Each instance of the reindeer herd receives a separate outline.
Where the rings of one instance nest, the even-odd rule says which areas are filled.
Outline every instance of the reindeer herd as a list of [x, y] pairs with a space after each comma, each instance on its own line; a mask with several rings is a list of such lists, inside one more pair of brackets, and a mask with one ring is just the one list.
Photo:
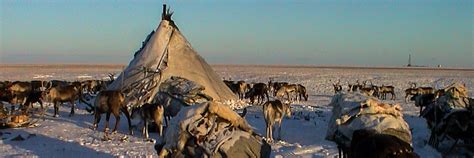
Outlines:
[[[24, 114], [34, 114], [32, 110], [34, 102], [41, 104], [41, 115], [44, 119], [45, 108], [43, 105], [45, 101], [53, 104], [54, 113], [51, 117], [59, 117], [59, 107], [64, 103], [68, 103], [71, 108], [69, 115], [70, 118], [75, 114], [76, 104], [77, 100], [87, 105], [86, 110], [94, 115], [92, 129], [96, 130], [101, 120], [102, 113], [106, 115], [106, 121], [104, 131], [104, 140], [110, 140], [108, 133], [110, 132], [108, 126], [111, 113], [115, 118], [116, 122], [111, 133], [116, 133], [119, 123], [121, 119], [120, 115], [123, 113], [126, 117], [129, 128], [129, 134], [133, 135], [133, 127], [131, 123], [131, 119], [138, 116], [144, 124], [142, 131], [145, 138], [148, 139], [148, 123], [153, 121], [161, 137], [163, 129], [163, 119], [167, 126], [170, 118], [176, 116], [183, 106], [189, 106], [187, 103], [168, 93], [162, 92], [158, 92], [155, 99], [157, 102], [150, 104], [146, 104], [131, 108], [127, 105], [134, 104], [137, 100], [133, 98], [127, 100], [121, 90], [107, 90], [106, 88], [115, 78], [113, 74], [109, 74], [109, 80], [104, 80], [66, 81], [55, 80], [47, 81], [6, 81], [0, 82], [0, 105], [1, 111], [8, 111], [3, 107], [3, 102], [9, 103], [11, 106], [10, 112], [19, 111]], [[91, 98], [95, 94], [95, 102], [92, 104], [88, 103], [86, 98]]]
[[[386, 86], [387, 85], [378, 86], [374, 85], [371, 80], [369, 85], [366, 83], [369, 81], [363, 81], [362, 84], [357, 79], [355, 84], [348, 83], [347, 87], [347, 91], [350, 92], [358, 92], [371, 96], [377, 97], [381, 99], [386, 100], [387, 98], [387, 94], [391, 94], [391, 100], [395, 100], [396, 98], [395, 91], [395, 87], [390, 85]], [[335, 94], [340, 93], [343, 91], [343, 87], [340, 83], [339, 79], [338, 82], [332, 84]]]
[[[18, 81], [10, 82], [8, 81], [0, 82], [0, 104], [6, 102], [12, 105], [18, 105], [23, 112], [28, 113], [32, 108], [34, 103], [41, 104], [42, 117], [45, 109], [43, 105], [45, 101], [52, 103], [54, 108], [54, 112], [53, 117], [59, 117], [59, 106], [64, 103], [69, 103], [71, 110], [69, 116], [72, 117], [75, 112], [75, 101], [81, 101], [89, 106], [85, 109], [94, 115], [93, 129], [96, 130], [101, 119], [101, 114], [106, 114], [106, 122], [104, 130], [105, 134], [104, 139], [109, 139], [108, 135], [109, 131], [108, 127], [110, 115], [114, 114], [116, 122], [112, 134], [116, 132], [120, 119], [121, 112], [126, 116], [129, 129], [129, 134], [133, 134], [133, 127], [131, 123], [131, 119], [137, 116], [143, 121], [144, 125], [142, 129], [143, 136], [148, 139], [148, 123], [153, 121], [160, 136], [162, 136], [163, 126], [168, 124], [170, 118], [176, 116], [182, 107], [189, 105], [176, 97], [164, 92], [159, 92], [155, 99], [157, 102], [150, 104], [145, 104], [136, 108], [130, 109], [127, 105], [138, 100], [126, 99], [122, 92], [114, 90], [106, 90], [107, 85], [113, 81], [114, 76], [109, 74], [110, 80], [94, 80], [76, 81], [72, 82], [56, 80], [46, 81]], [[240, 80], [241, 81], [224, 80], [224, 83], [237, 95], [240, 100], [247, 101], [251, 104], [258, 105], [262, 105], [263, 114], [266, 124], [266, 135], [268, 143], [273, 141], [273, 126], [277, 125], [278, 139], [281, 139], [281, 124], [284, 116], [291, 117], [291, 108], [290, 104], [295, 101], [308, 101], [308, 95], [306, 87], [301, 84], [284, 82], [277, 82], [270, 78], [268, 82], [251, 83]], [[415, 83], [412, 83], [410, 88], [405, 89], [405, 101], [411, 100], [414, 101], [415, 106], [420, 107], [420, 116], [424, 107], [436, 102], [436, 99], [445, 94], [444, 89], [437, 90], [431, 87], [417, 87]], [[390, 94], [390, 100], [396, 100], [395, 87], [390, 85], [384, 85], [378, 86], [369, 81], [360, 82], [357, 79], [355, 83], [348, 83], [347, 88], [347, 92], [358, 92], [370, 96], [376, 97], [383, 100], [387, 99], [387, 95]], [[354, 144], [360, 144], [354, 147], [358, 151], [364, 151], [366, 147], [372, 145], [365, 140], [374, 139], [373, 142], [379, 141], [384, 142], [392, 140], [390, 136], [379, 135], [366, 131], [358, 131], [364, 139], [356, 138]], [[460, 118], [468, 119], [472, 120], [472, 112], [452, 116], [448, 118], [459, 122]], [[344, 89], [339, 80], [332, 84], [335, 94], [342, 93]], [[409, 145], [398, 142], [391, 142], [401, 146], [394, 149], [413, 150]], [[87, 102], [84, 96], [90, 96], [94, 94], [96, 98], [93, 106]], [[456, 133], [451, 132], [452, 137], [461, 136], [457, 140], [465, 138], [466, 132]], [[442, 130], [437, 130], [433, 137], [444, 134]], [[467, 124], [461, 128], [474, 128], [471, 124]], [[244, 113], [240, 115], [244, 117], [247, 109], [244, 109]], [[425, 116], [428, 120], [429, 115]]]

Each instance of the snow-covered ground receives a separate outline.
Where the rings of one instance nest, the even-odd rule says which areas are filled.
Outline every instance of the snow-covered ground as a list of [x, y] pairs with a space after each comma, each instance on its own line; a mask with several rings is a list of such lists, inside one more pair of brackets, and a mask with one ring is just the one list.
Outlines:
[[[275, 81], [285, 81], [293, 83], [299, 83], [307, 87], [309, 95], [309, 100], [292, 104], [293, 116], [283, 121], [282, 130], [283, 141], [272, 144], [273, 151], [272, 156], [277, 157], [333, 157], [337, 155], [337, 149], [335, 143], [325, 140], [327, 124], [331, 115], [331, 107], [327, 107], [333, 94], [332, 83], [340, 79], [345, 91], [347, 83], [353, 83], [357, 80], [370, 80], [377, 85], [392, 85], [396, 87], [397, 97], [396, 101], [386, 101], [390, 103], [396, 102], [402, 105], [405, 120], [409, 123], [413, 137], [413, 145], [417, 153], [423, 157], [443, 157], [440, 153], [426, 144], [429, 136], [429, 131], [424, 119], [418, 117], [418, 108], [414, 107], [413, 103], [405, 103], [403, 90], [410, 86], [409, 82], [415, 82], [420, 86], [433, 86], [437, 88], [442, 88], [453, 82], [460, 82], [465, 83], [471, 97], [473, 96], [474, 84], [474, 70], [452, 70], [386, 69], [334, 68], [289, 67], [248, 66], [214, 66], [214, 68], [225, 79], [242, 80], [249, 82], [267, 82], [270, 77]], [[67, 117], [70, 106], [66, 105], [60, 108], [61, 113], [59, 118], [50, 117], [52, 113], [52, 107], [50, 106], [45, 121], [39, 121], [37, 127], [30, 128], [8, 129], [0, 129], [0, 157], [23, 156], [72, 157], [101, 157], [130, 156], [157, 156], [153, 147], [154, 143], [144, 140], [138, 129], [133, 136], [127, 135], [126, 118], [122, 116], [118, 134], [112, 136], [112, 141], [101, 141], [103, 133], [91, 130], [93, 116], [84, 111], [81, 106], [74, 117]], [[92, 67], [68, 71], [72, 68], [32, 69], [25, 68], [20, 71], [8, 70], [0, 72], [0, 80], [21, 80], [56, 79], [79, 80], [91, 78], [101, 78], [106, 77], [108, 73], [121, 71], [122, 66], [97, 68]], [[254, 106], [249, 108], [246, 118], [259, 134], [265, 134], [265, 126], [262, 114], [261, 106]], [[27, 140], [21, 141], [13, 141], [19, 134]], [[105, 117], [103, 117], [98, 129], [103, 131]], [[116, 122], [112, 116], [110, 122], [111, 127]], [[157, 133], [151, 133], [152, 138], [158, 138]]]

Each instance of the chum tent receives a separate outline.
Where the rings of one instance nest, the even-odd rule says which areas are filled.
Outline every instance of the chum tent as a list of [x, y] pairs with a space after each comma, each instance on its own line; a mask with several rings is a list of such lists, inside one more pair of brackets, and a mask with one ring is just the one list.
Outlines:
[[205, 95], [210, 97], [215, 101], [223, 102], [236, 100], [236, 96], [232, 92], [223, 82], [222, 79], [200, 55], [193, 49], [191, 45], [181, 33], [171, 18], [172, 13], [166, 10], [166, 5], [163, 5], [163, 10], [162, 19], [157, 29], [149, 34], [143, 44], [142, 48], [135, 53], [133, 58], [129, 64], [118, 77], [106, 88], [109, 90], [121, 90], [125, 94], [127, 99], [134, 98], [138, 101], [135, 105], [141, 105], [147, 102], [151, 102], [159, 90], [160, 85], [166, 80], [178, 77], [186, 79], [201, 86], [202, 91]]

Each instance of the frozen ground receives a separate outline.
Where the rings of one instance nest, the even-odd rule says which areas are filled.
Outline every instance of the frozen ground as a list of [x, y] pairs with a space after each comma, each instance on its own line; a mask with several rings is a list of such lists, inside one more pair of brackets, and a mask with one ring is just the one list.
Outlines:
[[[443, 87], [453, 82], [464, 82], [470, 91], [468, 95], [473, 96], [474, 84], [474, 70], [389, 69], [334, 68], [288, 67], [248, 66], [226, 66], [220, 65], [213, 68], [223, 77], [251, 82], [267, 82], [270, 77], [277, 81], [284, 81], [302, 84], [307, 87], [309, 94], [309, 101], [292, 104], [294, 116], [283, 121], [282, 134], [283, 140], [272, 145], [273, 157], [333, 157], [337, 155], [337, 149], [335, 144], [324, 139], [327, 128], [327, 123], [331, 115], [331, 108], [327, 106], [333, 94], [332, 83], [339, 79], [345, 86], [348, 82], [353, 83], [357, 80], [372, 80], [375, 85], [392, 85], [396, 87], [397, 95], [397, 100], [387, 102], [396, 102], [402, 105], [405, 120], [409, 123], [413, 136], [413, 144], [415, 151], [423, 157], [442, 157], [440, 153], [426, 145], [429, 133], [424, 119], [418, 118], [418, 109], [411, 103], [404, 103], [402, 90], [408, 87], [410, 82], [416, 82], [420, 86], [433, 86], [439, 88]], [[61, 107], [61, 115], [58, 119], [47, 116], [45, 121], [38, 121], [39, 126], [34, 128], [8, 129], [0, 130], [0, 157], [22, 156], [73, 157], [99, 157], [132, 156], [142, 156], [155, 155], [152, 142], [144, 141], [139, 131], [135, 131], [135, 135], [131, 136], [123, 134], [127, 133], [126, 118], [122, 116], [118, 134], [113, 136], [111, 141], [101, 141], [102, 133], [90, 129], [93, 117], [80, 109], [74, 117], [67, 117], [70, 107], [66, 105]], [[78, 80], [90, 78], [101, 78], [106, 77], [108, 73], [121, 71], [122, 66], [65, 66], [33, 67], [29, 66], [23, 67], [2, 67], [0, 73], [0, 80], [30, 80], [55, 79]], [[247, 121], [261, 134], [265, 134], [265, 127], [262, 115], [261, 106], [252, 106], [246, 116]], [[23, 141], [15, 141], [11, 139], [19, 135], [27, 139]], [[104, 117], [98, 129], [103, 130]], [[111, 127], [115, 122], [113, 116], [110, 121]], [[157, 138], [157, 134], [152, 133], [151, 138]], [[49, 107], [48, 114], [52, 113], [53, 108]]]

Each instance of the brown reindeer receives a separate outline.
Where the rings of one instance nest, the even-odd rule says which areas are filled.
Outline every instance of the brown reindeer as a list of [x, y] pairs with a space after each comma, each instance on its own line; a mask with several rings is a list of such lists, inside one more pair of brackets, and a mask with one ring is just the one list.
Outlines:
[[30, 82], [31, 84], [32, 90], [37, 91], [42, 91], [45, 90], [41, 88], [46, 88], [47, 84], [47, 81], [34, 80]]
[[73, 116], [75, 112], [74, 113], [75, 100], [80, 99], [81, 95], [81, 90], [75, 86], [74, 85], [70, 85], [65, 87], [59, 86], [53, 87], [49, 89], [46, 90], [43, 94], [43, 98], [53, 103], [54, 105], [54, 117], [58, 117], [59, 106], [58, 104], [66, 102], [69, 102], [71, 105], [71, 111], [69, 116]]
[[286, 96], [288, 101], [291, 101], [292, 99], [290, 95], [290, 94], [294, 95], [293, 94], [297, 97], [298, 93], [297, 95], [298, 89], [298, 85], [294, 84], [290, 84], [288, 85], [284, 85], [277, 90], [276, 97], [283, 99], [286, 94]]
[[340, 81], [339, 79], [337, 83], [336, 81], [335, 85], [334, 83], [332, 84], [334, 89], [335, 94], [337, 94], [341, 92], [342, 90], [342, 85], [340, 85]]
[[82, 86], [87, 93], [91, 94], [95, 94], [101, 90], [101, 82], [103, 81], [99, 80], [85, 80], [87, 81], [82, 81]]
[[239, 99], [243, 99], [245, 98], [245, 94], [248, 90], [249, 88], [249, 84], [245, 83], [245, 81], [239, 81], [235, 83], [231, 83], [230, 85], [230, 89], [235, 93], [238, 95]]
[[141, 119], [144, 123], [144, 125], [142, 129], [142, 134], [144, 135], [145, 139], [149, 139], [148, 128], [148, 122], [153, 121], [156, 125], [159, 136], [162, 136], [163, 132], [163, 125], [164, 109], [162, 105], [156, 103], [152, 104], [146, 103], [145, 104], [138, 108], [134, 108], [132, 111], [132, 116], [137, 115], [139, 115]]
[[290, 85], [289, 84], [288, 82], [272, 82], [274, 83], [270, 83], [272, 84], [270, 85], [272, 90], [271, 91], [274, 97], [275, 96], [277, 95], [277, 91], [282, 87], [286, 85]]
[[307, 88], [300, 84], [297, 84], [297, 100], [299, 95], [299, 100], [302, 100], [304, 97], [305, 102], [306, 101], [308, 100], [308, 95], [306, 89]]
[[263, 106], [263, 113], [266, 124], [266, 134], [267, 138], [271, 143], [273, 140], [273, 127], [276, 122], [278, 125], [278, 138], [276, 139], [280, 140], [281, 138], [281, 124], [284, 116], [291, 117], [291, 111], [289, 103], [283, 103], [279, 100], [274, 100], [276, 101], [267, 101]]
[[408, 98], [411, 96], [413, 96], [417, 94], [433, 94], [435, 93], [434, 88], [430, 87], [416, 87], [416, 83], [412, 83], [412, 86], [409, 88], [405, 89], [405, 102], [407, 102]]
[[96, 97], [94, 109], [95, 111], [94, 113], [95, 117], [93, 125], [93, 129], [96, 130], [101, 119], [101, 114], [106, 113], [106, 121], [104, 130], [105, 134], [105, 139], [109, 139], [108, 136], [108, 128], [110, 116], [111, 112], [115, 117], [116, 121], [112, 134], [117, 132], [116, 131], [120, 120], [120, 112], [124, 113], [127, 119], [129, 128], [129, 134], [133, 136], [133, 131], [131, 125], [130, 114], [127, 107], [126, 106], [125, 98], [124, 94], [117, 90], [103, 90], [105, 91], [100, 91], [98, 95]]
[[29, 94], [32, 90], [32, 88], [31, 83], [28, 82], [16, 81], [7, 86], [7, 89], [14, 98], [14, 104], [19, 104], [24, 105]]
[[359, 89], [361, 93], [362, 93], [368, 96], [374, 96], [375, 91], [376, 90], [370, 87], [364, 87]]
[[251, 100], [249, 101], [253, 104], [255, 100], [256, 97], [257, 99], [257, 103], [263, 103], [265, 99], [266, 96], [268, 102], [269, 98], [268, 93], [268, 88], [266, 84], [264, 83], [255, 83], [252, 88], [245, 94], [245, 98], [247, 99], [247, 98]]
[[357, 79], [355, 84], [348, 84], [348, 91], [351, 92], [355, 92], [361, 90], [364, 86], [365, 88], [366, 81], [363, 82], [363, 86], [361, 83], [360, 85], [359, 79], [358, 81]]
[[168, 93], [164, 92], [158, 92], [155, 97], [154, 100], [156, 100], [157, 104], [164, 107], [164, 117], [166, 126], [168, 126], [168, 123], [171, 118], [171, 117], [175, 117], [183, 107], [185, 107], [189, 106], [188, 104], [177, 98]]
[[378, 87], [378, 92], [380, 95], [381, 99], [386, 99], [386, 95], [389, 94], [391, 94], [391, 100], [395, 100], [396, 96], [395, 95], [395, 90], [394, 86], [386, 86], [382, 85], [381, 87]]

